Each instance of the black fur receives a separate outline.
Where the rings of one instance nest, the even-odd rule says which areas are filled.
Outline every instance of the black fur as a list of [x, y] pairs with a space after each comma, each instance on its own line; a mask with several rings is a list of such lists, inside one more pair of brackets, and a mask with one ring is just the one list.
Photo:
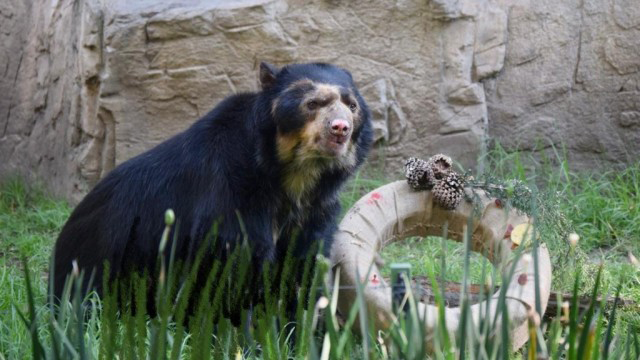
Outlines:
[[[64, 227], [56, 243], [54, 265], [54, 296], [60, 297], [65, 279], [72, 269], [72, 262], [75, 258], [81, 270], [96, 271], [95, 289], [102, 292], [103, 261], [109, 261], [110, 268], [109, 279], [122, 277], [134, 271], [153, 270], [156, 266], [159, 243], [164, 226], [164, 211], [170, 208], [175, 211], [178, 227], [175, 248], [175, 258], [187, 262], [191, 260], [214, 222], [218, 222], [217, 243], [223, 245], [216, 250], [218, 257], [226, 245], [235, 246], [244, 238], [237, 214], [242, 217], [254, 261], [252, 272], [259, 272], [263, 262], [279, 262], [296, 232], [295, 254], [304, 255], [316, 240], [323, 240], [325, 253], [329, 250], [340, 209], [337, 194], [341, 186], [364, 160], [371, 143], [372, 133], [367, 106], [357, 90], [349, 73], [337, 67], [324, 64], [288, 65], [272, 77], [261, 72], [264, 89], [260, 92], [235, 95], [226, 99], [188, 129], [144, 153], [120, 165], [99, 182], [74, 210]], [[355, 167], [345, 169], [328, 169], [323, 172], [317, 185], [302, 207], [292, 204], [283, 191], [281, 183], [283, 166], [276, 155], [276, 140], [279, 126], [284, 132], [304, 126], [296, 111], [303, 92], [281, 95], [290, 84], [303, 78], [338, 85], [353, 91], [361, 109], [362, 121], [351, 137], [357, 146]], [[280, 226], [282, 235], [275, 246], [272, 237], [272, 227], [274, 220]], [[272, 117], [272, 104], [277, 98], [283, 101], [281, 110]]]
[[310, 91], [314, 86], [310, 84], [307, 84], [286, 92], [278, 97], [278, 106], [274, 115], [274, 117], [278, 119], [278, 128], [283, 133], [290, 133], [299, 129], [304, 126], [305, 122], [303, 115], [298, 110], [301, 101], [306, 92]]

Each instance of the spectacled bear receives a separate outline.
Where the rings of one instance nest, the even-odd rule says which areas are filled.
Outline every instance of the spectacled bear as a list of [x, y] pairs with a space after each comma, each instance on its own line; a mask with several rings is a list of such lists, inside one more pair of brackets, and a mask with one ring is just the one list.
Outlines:
[[[251, 274], [260, 272], [263, 263], [280, 263], [288, 249], [298, 256], [306, 255], [317, 241], [322, 241], [325, 252], [329, 252], [340, 209], [338, 194], [341, 187], [363, 162], [372, 142], [372, 128], [368, 109], [349, 72], [336, 66], [320, 63], [288, 65], [280, 69], [267, 63], [260, 63], [261, 91], [230, 96], [185, 131], [118, 166], [96, 185], [77, 206], [64, 226], [55, 245], [53, 295], [60, 298], [67, 275], [71, 272], [74, 259], [80, 270], [95, 271], [95, 291], [102, 293], [102, 278], [115, 279], [156, 267], [159, 244], [164, 227], [164, 211], [173, 208], [177, 220], [172, 239], [175, 259], [189, 262], [216, 222], [216, 242], [224, 246], [216, 248], [213, 257], [223, 257], [221, 253], [245, 240], [249, 245], [252, 261]], [[110, 265], [108, 274], [103, 273], [105, 260]]]

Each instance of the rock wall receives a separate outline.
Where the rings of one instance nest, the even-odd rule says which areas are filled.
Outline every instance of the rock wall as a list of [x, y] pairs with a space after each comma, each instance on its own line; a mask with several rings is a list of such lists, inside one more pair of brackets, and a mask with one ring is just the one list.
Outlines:
[[636, 160], [640, 147], [640, 0], [511, 1], [507, 0], [378, 0], [346, 2], [331, 0], [229, 0], [180, 2], [168, 0], [11, 0], [0, 3], [0, 90], [4, 96], [0, 97], [0, 176], [16, 172], [45, 180], [54, 191], [76, 201], [111, 168], [189, 126], [229, 93], [257, 90], [256, 67], [262, 59], [281, 65], [291, 62], [320, 61], [335, 63], [350, 69], [372, 109], [379, 146], [372, 156], [392, 171], [397, 171], [404, 157], [444, 152], [461, 161], [464, 166], [474, 166], [490, 135], [509, 148], [543, 153], [566, 143], [571, 162], [578, 168], [618, 165]]
[[560, 153], [564, 144], [572, 166], [579, 169], [601, 167], [622, 166], [626, 163], [637, 162], [640, 156], [640, 0], [577, 0], [567, 1], [539, 0], [530, 2], [508, 1], [500, 5], [509, 13], [507, 48], [504, 68], [498, 76], [485, 82], [490, 123], [489, 134], [500, 141], [510, 150], [546, 152], [553, 157], [554, 147]]
[[0, 95], [0, 176], [9, 176], [16, 173], [44, 183], [55, 193], [77, 200], [109, 169], [113, 167], [112, 149], [115, 141], [108, 134], [108, 126], [97, 113], [100, 90], [99, 72], [102, 67], [102, 5], [95, 1], [34, 1], [10, 0], [0, 3]]

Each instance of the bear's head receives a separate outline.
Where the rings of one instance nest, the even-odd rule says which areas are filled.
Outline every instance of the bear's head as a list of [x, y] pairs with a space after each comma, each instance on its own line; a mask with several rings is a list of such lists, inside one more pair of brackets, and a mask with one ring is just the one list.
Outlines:
[[340, 168], [350, 173], [362, 162], [371, 142], [371, 134], [368, 107], [357, 89], [349, 72], [337, 66], [320, 63], [288, 65], [280, 69], [267, 63], [260, 63], [260, 82], [264, 96], [269, 99], [270, 114], [276, 127], [276, 155], [279, 161], [292, 176], [286, 176], [285, 182], [292, 183], [293, 192], [298, 193], [312, 184], [324, 170]]
[[276, 124], [278, 136], [277, 146], [279, 159], [285, 163], [294, 159], [297, 155], [340, 161], [354, 161], [356, 143], [360, 128], [369, 116], [367, 106], [358, 91], [349, 72], [336, 66], [325, 64], [295, 64], [279, 69], [270, 64], [260, 63], [260, 82], [264, 92], [272, 94], [271, 113]]

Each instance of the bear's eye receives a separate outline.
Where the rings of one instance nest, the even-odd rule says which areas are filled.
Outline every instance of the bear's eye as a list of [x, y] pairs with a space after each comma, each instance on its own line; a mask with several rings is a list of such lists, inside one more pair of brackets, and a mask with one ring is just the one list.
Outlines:
[[317, 101], [313, 100], [310, 101], [306, 104], [308, 105], [306, 105], [309, 110], [314, 110], [318, 108], [319, 104]]
[[349, 106], [349, 109], [353, 112], [355, 112], [357, 109], [357, 105], [355, 103], [351, 103]]

